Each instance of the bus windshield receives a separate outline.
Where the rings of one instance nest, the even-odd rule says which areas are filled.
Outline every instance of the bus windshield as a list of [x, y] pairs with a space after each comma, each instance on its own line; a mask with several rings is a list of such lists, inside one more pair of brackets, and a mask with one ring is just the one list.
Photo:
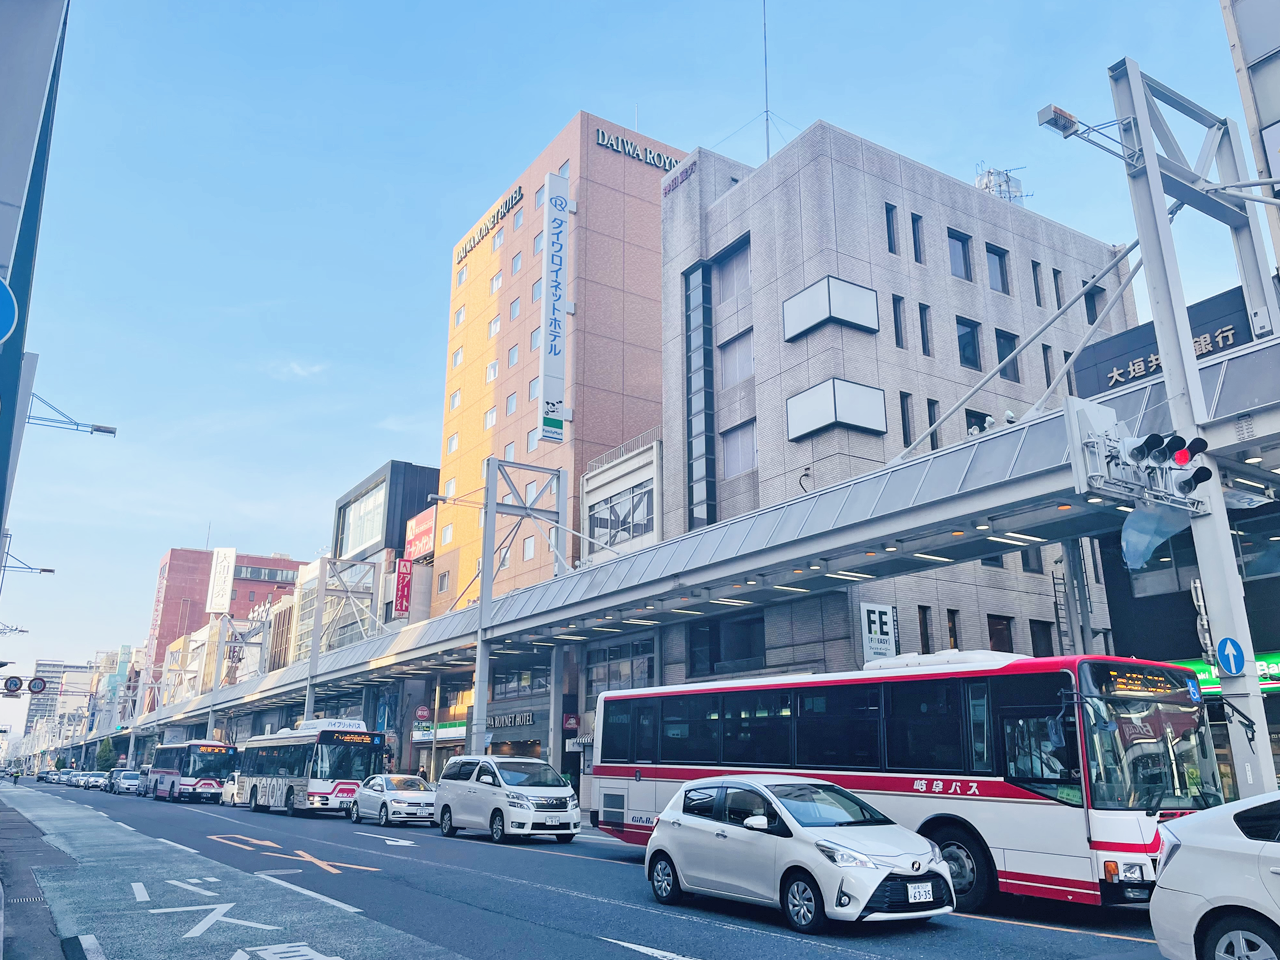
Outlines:
[[225, 779], [234, 768], [237, 757], [235, 751], [223, 748], [207, 748], [191, 747], [188, 757], [188, 768], [184, 775], [189, 777], [202, 778]]
[[1191, 810], [1223, 804], [1223, 797], [1204, 705], [1194, 675], [1187, 671], [1138, 664], [1085, 663], [1080, 671], [1092, 807], [1100, 809]]
[[362, 781], [377, 772], [374, 768], [375, 747], [369, 744], [321, 743], [317, 745], [311, 776], [316, 779], [335, 780], [353, 780]]

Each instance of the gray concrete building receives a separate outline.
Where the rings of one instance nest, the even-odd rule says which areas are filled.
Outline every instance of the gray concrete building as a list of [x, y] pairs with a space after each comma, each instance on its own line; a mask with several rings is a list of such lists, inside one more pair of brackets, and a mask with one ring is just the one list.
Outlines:
[[[663, 236], [663, 533], [667, 539], [874, 470], [891, 461], [1114, 257], [1118, 249], [826, 123], [818, 121], [757, 169], [698, 148], [664, 179]], [[847, 592], [799, 600], [733, 621], [663, 630], [663, 683], [709, 675], [852, 669], [862, 664], [860, 603], [895, 605], [901, 652], [992, 648], [1030, 654], [1058, 653], [1064, 621], [1061, 548], [1029, 542], [998, 559], [850, 586]], [[1086, 296], [938, 431], [942, 447], [1031, 408], [1112, 294]], [[1109, 622], [1096, 543], [1085, 540], [1079, 558], [1092, 609], [1089, 651], [1107, 649]], [[1138, 323], [1129, 295], [1102, 322], [1099, 339]]]

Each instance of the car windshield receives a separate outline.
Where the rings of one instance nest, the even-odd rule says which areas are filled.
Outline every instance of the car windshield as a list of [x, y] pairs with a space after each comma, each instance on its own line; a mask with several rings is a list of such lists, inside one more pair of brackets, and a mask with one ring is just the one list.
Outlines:
[[835, 785], [816, 783], [787, 783], [772, 785], [768, 788], [794, 818], [804, 827], [879, 825], [889, 824], [893, 822], [870, 806], [847, 791]]
[[136, 772], [126, 772], [120, 775], [120, 779], [125, 780], [135, 780], [139, 779], [139, 774]]
[[564, 781], [549, 764], [537, 761], [512, 761], [497, 764], [502, 779], [505, 784], [511, 786], [538, 787], [562, 787], [566, 785]]
[[1205, 709], [1195, 676], [1189, 671], [1140, 665], [1093, 663], [1081, 667], [1091, 804], [1098, 809], [1189, 810], [1221, 805], [1224, 801]]
[[427, 789], [426, 783], [421, 779], [415, 776], [390, 776], [386, 778], [390, 790], [395, 791], [423, 791]]

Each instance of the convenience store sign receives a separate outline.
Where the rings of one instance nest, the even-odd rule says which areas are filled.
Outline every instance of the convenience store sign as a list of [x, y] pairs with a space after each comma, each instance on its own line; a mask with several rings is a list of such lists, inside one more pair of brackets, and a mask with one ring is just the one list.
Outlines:
[[[1255, 655], [1260, 683], [1263, 690], [1280, 690], [1280, 652], [1268, 652]], [[1221, 688], [1216, 669], [1213, 665], [1206, 663], [1200, 658], [1184, 660], [1172, 661], [1173, 665], [1192, 669], [1196, 674], [1202, 691], [1206, 693], [1221, 694]]]

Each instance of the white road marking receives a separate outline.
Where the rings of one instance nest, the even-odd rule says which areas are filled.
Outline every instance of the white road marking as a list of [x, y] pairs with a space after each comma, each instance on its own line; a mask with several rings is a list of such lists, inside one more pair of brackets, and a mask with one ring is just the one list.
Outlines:
[[263, 871], [255, 874], [263, 879], [288, 888], [339, 908], [352, 913], [363, 912], [361, 908], [355, 907], [311, 890], [301, 887], [280, 879], [272, 874], [281, 873], [292, 873], [302, 871]]
[[209, 897], [217, 896], [214, 892], [207, 890], [176, 880], [167, 880], [166, 883]]
[[226, 917], [225, 915], [236, 903], [224, 903], [226, 904], [199, 906], [153, 909], [147, 911], [153, 914], [197, 911], [209, 909], [210, 914], [184, 935], [183, 938], [198, 938], [216, 922], [221, 922], [267, 930], [278, 930], [280, 927]]
[[202, 878], [205, 882], [209, 882], [213, 883], [220, 882], [219, 878], [209, 877]]
[[693, 960], [691, 958], [654, 948], [613, 939], [600, 937], [600, 939], [637, 952], [663, 960]]
[[194, 849], [164, 838], [155, 838], [160, 842], [184, 851], [192, 853], [198, 853], [198, 851]]
[[136, 902], [146, 902], [151, 900], [150, 896], [143, 883], [137, 882], [131, 884]]
[[197, 878], [187, 878], [185, 882], [193, 884], [198, 884], [202, 883], [202, 880]]
[[136, 832], [136, 828], [122, 822], [117, 821], [113, 821], [114, 823], [132, 831]]
[[383, 840], [387, 845], [396, 846], [416, 846], [415, 842], [411, 840], [392, 838], [381, 835], [354, 831], [358, 835], [365, 836]]

